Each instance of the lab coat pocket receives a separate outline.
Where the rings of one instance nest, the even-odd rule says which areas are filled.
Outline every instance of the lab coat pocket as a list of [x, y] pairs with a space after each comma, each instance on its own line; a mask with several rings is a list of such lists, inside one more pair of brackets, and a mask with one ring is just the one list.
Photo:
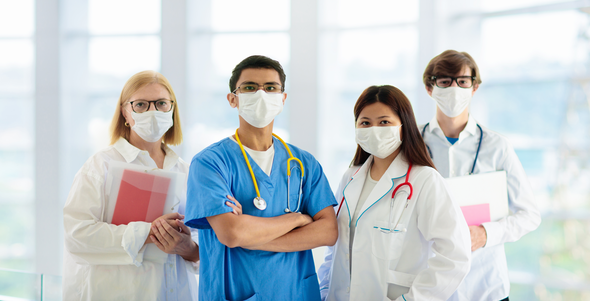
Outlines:
[[371, 229], [372, 251], [373, 255], [378, 258], [384, 260], [394, 260], [400, 257], [403, 240], [405, 237], [405, 225], [399, 223], [395, 229], [389, 229], [396, 225], [385, 221], [377, 221], [373, 223], [373, 228]]
[[413, 284], [416, 275], [404, 273], [392, 270], [389, 270], [387, 277], [388, 289], [387, 294], [388, 298], [394, 300], [403, 294], [408, 293], [410, 288]]

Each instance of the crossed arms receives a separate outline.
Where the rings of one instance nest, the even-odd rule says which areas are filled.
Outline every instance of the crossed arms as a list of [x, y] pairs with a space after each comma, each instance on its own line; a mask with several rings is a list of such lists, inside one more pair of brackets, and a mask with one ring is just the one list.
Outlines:
[[331, 206], [324, 208], [312, 217], [298, 213], [289, 213], [274, 217], [259, 217], [241, 214], [241, 205], [232, 196], [227, 197], [235, 202], [237, 207], [231, 206], [239, 211], [239, 215], [232, 212], [206, 217], [221, 243], [231, 248], [238, 247], [254, 250], [261, 250], [275, 252], [293, 252], [306, 250], [321, 246], [330, 246], [335, 244], [338, 236], [337, 225], [334, 210]]

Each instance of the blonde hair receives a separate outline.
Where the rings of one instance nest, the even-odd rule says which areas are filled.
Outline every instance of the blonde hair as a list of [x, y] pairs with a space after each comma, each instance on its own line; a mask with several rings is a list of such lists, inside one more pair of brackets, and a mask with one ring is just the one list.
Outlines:
[[155, 71], [147, 70], [135, 74], [126, 82], [120, 95], [114, 115], [110, 126], [111, 138], [111, 144], [113, 144], [122, 137], [129, 141], [131, 128], [125, 125], [125, 119], [121, 111], [121, 107], [140, 89], [150, 84], [155, 83], [159, 84], [166, 88], [170, 95], [170, 99], [174, 101], [173, 112], [173, 126], [163, 135], [163, 142], [168, 145], [179, 145], [182, 141], [182, 135], [178, 104], [173, 90], [168, 80], [161, 74]]

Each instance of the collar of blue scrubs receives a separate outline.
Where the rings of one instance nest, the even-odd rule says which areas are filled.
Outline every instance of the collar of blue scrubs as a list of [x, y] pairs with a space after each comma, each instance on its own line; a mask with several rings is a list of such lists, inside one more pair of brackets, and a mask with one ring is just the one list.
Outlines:
[[[117, 141], [113, 146], [123, 157], [127, 163], [130, 163], [136, 159], [139, 155], [142, 150], [129, 143], [125, 138], [121, 137]], [[171, 168], [177, 163], [179, 158], [177, 154], [171, 149], [167, 145], [163, 144], [163, 147], [166, 154], [163, 166], [165, 171]]]
[[[459, 140], [460, 140], [465, 136], [464, 132], [465, 133], [469, 135], [478, 135], [477, 122], [472, 116], [473, 115], [469, 114], [468, 122], [463, 130], [460, 134], [459, 136]], [[436, 116], [434, 116], [430, 122], [427, 131], [433, 134], [437, 135], [446, 140], [446, 138], [436, 118]]]

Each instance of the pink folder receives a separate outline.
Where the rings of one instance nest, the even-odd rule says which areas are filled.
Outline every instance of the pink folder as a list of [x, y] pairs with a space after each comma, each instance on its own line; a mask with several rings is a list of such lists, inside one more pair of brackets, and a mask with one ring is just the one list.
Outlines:
[[480, 225], [483, 223], [491, 221], [490, 208], [489, 203], [474, 205], [464, 206], [460, 207], [467, 222], [468, 226], [476, 225]]
[[151, 222], [163, 214], [165, 204], [170, 183], [170, 178], [152, 175], [148, 173], [129, 170], [124, 170], [111, 223], [116, 225], [127, 224], [130, 222], [139, 221]]

